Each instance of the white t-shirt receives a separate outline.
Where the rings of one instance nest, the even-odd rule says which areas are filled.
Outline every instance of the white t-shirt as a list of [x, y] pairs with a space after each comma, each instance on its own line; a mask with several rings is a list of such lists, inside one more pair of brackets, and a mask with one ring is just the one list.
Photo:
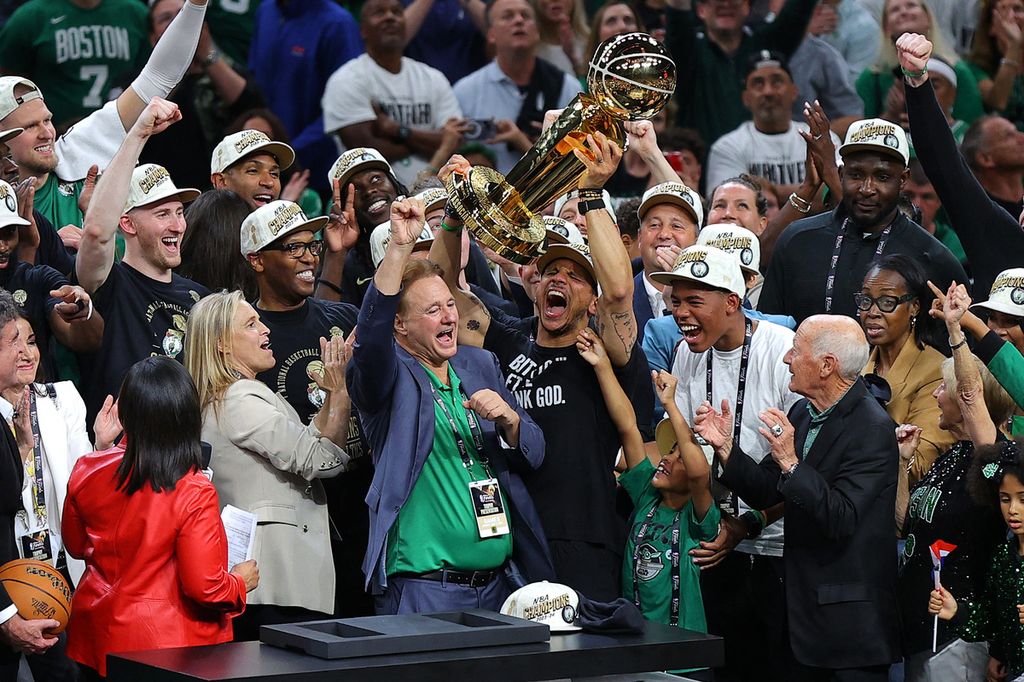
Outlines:
[[[451, 118], [462, 118], [462, 113], [448, 80], [440, 71], [420, 62], [403, 56], [399, 73], [395, 74], [382, 68], [366, 53], [347, 62], [331, 75], [327, 82], [322, 99], [325, 132], [330, 134], [344, 127], [375, 120], [374, 101], [399, 124], [418, 130], [438, 130]], [[412, 185], [418, 172], [427, 166], [430, 158], [415, 155], [390, 162], [398, 179], [408, 186]]]
[[[809, 130], [806, 123], [793, 121], [787, 133], [767, 134], [759, 132], [752, 121], [747, 121], [729, 133], [719, 138], [711, 147], [705, 172], [709, 191], [726, 179], [745, 173], [765, 178], [775, 184], [789, 185], [801, 183], [804, 179], [807, 144], [798, 132]], [[830, 133], [837, 151], [836, 156], [837, 166], [842, 164], [837, 152], [841, 142], [834, 133]]]
[[[763, 424], [757, 415], [773, 406], [785, 412], [801, 397], [789, 389], [790, 373], [782, 358], [793, 345], [794, 332], [787, 328], [761, 320], [753, 331], [749, 355], [739, 444], [744, 453], [757, 463], [770, 454], [769, 442], [757, 431]], [[679, 344], [672, 366], [672, 374], [679, 378], [676, 391], [676, 403], [684, 418], [692, 425], [696, 410], [706, 400], [706, 361], [712, 350], [697, 354], [691, 352], [685, 342]], [[735, 406], [742, 346], [730, 351], [714, 351], [712, 405], [719, 409], [723, 399], [727, 399], [732, 410]], [[782, 556], [783, 544], [783, 520], [766, 527], [757, 540], [740, 542], [738, 550], [753, 554], [775, 556]], [[739, 505], [740, 514], [752, 508], [740, 500]]]

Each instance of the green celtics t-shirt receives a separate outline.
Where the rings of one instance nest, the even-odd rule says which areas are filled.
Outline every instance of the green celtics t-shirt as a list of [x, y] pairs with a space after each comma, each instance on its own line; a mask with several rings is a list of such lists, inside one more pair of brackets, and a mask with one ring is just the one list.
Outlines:
[[[430, 370], [426, 371], [432, 386], [451, 414], [473, 460], [472, 466], [468, 469], [463, 465], [449, 421], [439, 406], [434, 404], [435, 424], [433, 445], [409, 496], [389, 533], [386, 566], [387, 575], [404, 572], [425, 573], [446, 567], [467, 570], [490, 570], [501, 566], [512, 555], [511, 533], [486, 539], [480, 539], [469, 487], [470, 481], [490, 478], [475, 456], [471, 432], [459, 388], [461, 383], [453, 368], [449, 365], [449, 386], [444, 386]], [[507, 515], [511, 513], [503, 493], [502, 502]]]
[[102, 0], [95, 9], [82, 9], [68, 0], [30, 0], [14, 12], [0, 31], [0, 64], [7, 72], [29, 77], [40, 87], [58, 128], [102, 107], [108, 100], [112, 88], [143, 64], [149, 49], [146, 4], [135, 0]]
[[[665, 624], [669, 624], [672, 589], [671, 535], [676, 511], [660, 504], [660, 493], [651, 482], [656, 469], [647, 459], [621, 475], [618, 481], [634, 503], [635, 511], [628, 536], [623, 563], [622, 580], [624, 598], [633, 601], [633, 558], [636, 537], [653, 505], [659, 505], [640, 547], [638, 555], [639, 570], [638, 581], [642, 613], [646, 619]], [[718, 508], [713, 504], [703, 520], [697, 520], [692, 502], [688, 501], [680, 512], [679, 529], [680, 573], [680, 601], [678, 627], [705, 633], [707, 629], [700, 587], [699, 570], [689, 559], [688, 554], [701, 541], [710, 541], [717, 536], [720, 514]]]

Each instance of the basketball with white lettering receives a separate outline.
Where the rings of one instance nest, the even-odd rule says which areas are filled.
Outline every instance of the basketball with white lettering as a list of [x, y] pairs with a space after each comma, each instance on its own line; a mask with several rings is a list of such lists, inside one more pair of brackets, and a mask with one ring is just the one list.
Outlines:
[[61, 573], [48, 563], [27, 559], [20, 559], [8, 562], [0, 566], [0, 581], [12, 601], [17, 607], [19, 616], [26, 619], [53, 619], [59, 621], [61, 625], [46, 634], [58, 634], [65, 629], [70, 618], [71, 604], [71, 589]]

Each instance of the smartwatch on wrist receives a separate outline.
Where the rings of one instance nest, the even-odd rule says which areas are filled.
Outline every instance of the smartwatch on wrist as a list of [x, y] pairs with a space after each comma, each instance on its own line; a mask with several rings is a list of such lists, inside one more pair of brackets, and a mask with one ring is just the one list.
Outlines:
[[577, 207], [577, 211], [580, 215], [584, 215], [591, 210], [604, 209], [606, 205], [603, 199], [599, 198], [595, 199], [579, 201]]
[[400, 142], [406, 142], [410, 136], [411, 132], [409, 127], [402, 124], [398, 129], [396, 137]]

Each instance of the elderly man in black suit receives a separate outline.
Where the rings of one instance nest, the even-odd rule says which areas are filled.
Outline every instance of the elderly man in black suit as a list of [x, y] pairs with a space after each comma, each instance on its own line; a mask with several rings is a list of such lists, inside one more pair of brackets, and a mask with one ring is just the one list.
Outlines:
[[707, 403], [698, 408], [695, 430], [711, 443], [725, 470], [720, 480], [754, 508], [762, 509], [784, 500], [786, 523], [784, 560], [788, 639], [793, 660], [790, 679], [797, 681], [885, 682], [889, 665], [899, 659], [899, 630], [895, 596], [897, 564], [893, 547], [895, 532], [893, 513], [898, 456], [894, 424], [858, 376], [868, 359], [868, 345], [857, 323], [848, 317], [818, 315], [807, 318], [798, 328], [793, 347], [784, 358], [792, 375], [790, 389], [806, 397], [792, 406], [788, 415], [774, 408], [761, 413], [761, 434], [771, 443], [771, 456], [756, 464], [731, 441], [733, 419], [726, 401], [720, 413]]
[[[14, 533], [14, 517], [22, 505], [21, 495], [24, 472], [20, 448], [24, 446], [30, 454], [32, 449], [31, 428], [25, 423], [19, 431], [24, 438], [16, 440], [9, 425], [0, 420], [0, 564], [19, 558]], [[26, 620], [20, 617], [5, 590], [0, 585], [0, 632], [9, 646], [0, 645], [0, 682], [14, 682], [17, 678], [20, 653], [40, 653], [57, 643], [57, 638], [43, 634], [46, 630], [60, 626], [57, 621], [48, 619]], [[0, 391], [17, 383], [17, 362], [20, 355], [27, 353], [26, 339], [22, 338], [16, 323], [17, 307], [12, 295], [5, 290], [0, 290]]]

